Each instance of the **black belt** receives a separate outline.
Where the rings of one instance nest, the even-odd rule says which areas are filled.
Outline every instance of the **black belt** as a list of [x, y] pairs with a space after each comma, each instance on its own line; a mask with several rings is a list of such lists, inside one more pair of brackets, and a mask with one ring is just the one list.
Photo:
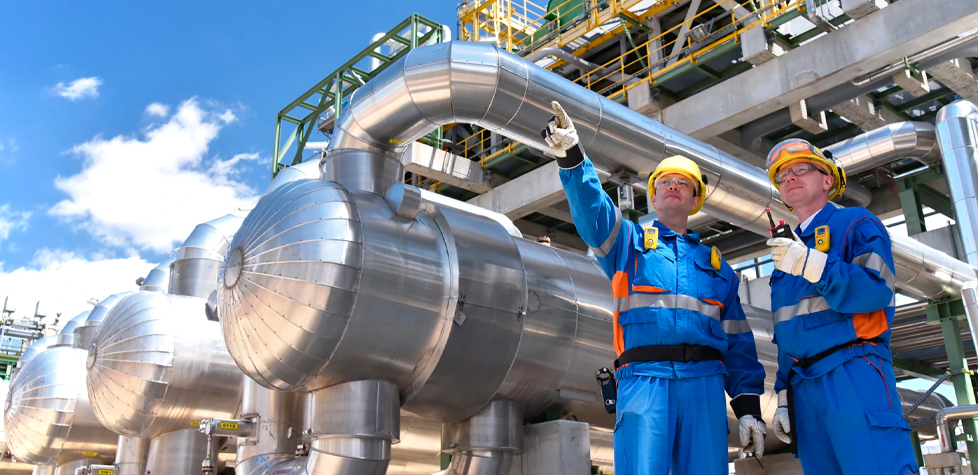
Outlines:
[[885, 341], [881, 338], [876, 338], [867, 339], [858, 339], [830, 348], [815, 355], [797, 360], [793, 366], [788, 372], [786, 386], [786, 395], [788, 410], [789, 423], [792, 433], [791, 442], [789, 445], [792, 453], [797, 455], [798, 451], [797, 446], [798, 433], [795, 418], [793, 395], [793, 391], [791, 381], [795, 373], [792, 369], [796, 366], [807, 369], [819, 361], [840, 350], [853, 346], [869, 343], [881, 343]]
[[629, 363], [662, 361], [687, 362], [694, 361], [720, 360], [722, 356], [721, 352], [715, 348], [708, 346], [683, 344], [685, 345], [662, 345], [638, 347], [624, 351], [615, 362], [615, 370]]

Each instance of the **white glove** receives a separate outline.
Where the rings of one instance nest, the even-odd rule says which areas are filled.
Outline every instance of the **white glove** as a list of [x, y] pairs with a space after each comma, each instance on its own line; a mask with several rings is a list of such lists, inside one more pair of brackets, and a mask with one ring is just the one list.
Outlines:
[[791, 444], [791, 428], [789, 418], [789, 414], [787, 406], [787, 395], [786, 390], [781, 390], [778, 394], [778, 400], [779, 406], [776, 410], [772, 424], [775, 434], [780, 440], [786, 444]]
[[802, 243], [788, 238], [772, 238], [767, 240], [766, 244], [772, 248], [772, 256], [777, 270], [797, 276], [801, 276], [813, 284], [820, 281], [827, 259], [827, 255], [820, 251], [808, 247]]
[[579, 143], [579, 138], [572, 122], [568, 115], [557, 101], [553, 101], [552, 105], [555, 115], [548, 123], [547, 129], [544, 131], [545, 135], [545, 141], [551, 148], [557, 157], [566, 157], [566, 151]]
[[751, 415], [745, 415], [739, 418], [738, 422], [740, 443], [742, 447], [741, 451], [745, 455], [753, 453], [757, 459], [762, 458], [764, 451], [764, 438], [766, 435], [766, 424], [762, 421], [757, 419]]

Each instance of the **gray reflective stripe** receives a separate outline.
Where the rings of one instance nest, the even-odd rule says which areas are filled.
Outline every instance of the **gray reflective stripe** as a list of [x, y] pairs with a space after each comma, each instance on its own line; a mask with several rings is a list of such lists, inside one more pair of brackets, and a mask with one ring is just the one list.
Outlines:
[[625, 297], [616, 298], [614, 304], [615, 305], [614, 312], [621, 312], [636, 308], [653, 307], [675, 309], [684, 309], [698, 312], [720, 321], [721, 308], [690, 296], [675, 294], [633, 294]]
[[738, 334], [751, 333], [751, 328], [747, 320], [726, 320], [722, 322], [722, 326], [724, 330], [727, 334]]
[[615, 208], [616, 216], [616, 220], [606, 240], [597, 248], [589, 247], [597, 257], [606, 257], [613, 247], [621, 228], [622, 222], [622, 217], [621, 210], [617, 207]]
[[823, 297], [813, 297], [801, 301], [794, 305], [782, 307], [777, 310], [773, 313], [774, 324], [777, 325], [779, 323], [790, 320], [797, 316], [810, 314], [830, 309], [830, 307]]
[[881, 255], [871, 252], [854, 257], [852, 261], [853, 264], [869, 269], [877, 271], [884, 280], [891, 291], [895, 289], [895, 276]]

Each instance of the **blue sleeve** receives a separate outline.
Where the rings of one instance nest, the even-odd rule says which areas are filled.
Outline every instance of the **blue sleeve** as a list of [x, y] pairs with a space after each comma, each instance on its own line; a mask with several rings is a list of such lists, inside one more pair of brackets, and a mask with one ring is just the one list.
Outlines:
[[821, 294], [832, 309], [841, 313], [860, 313], [877, 311], [891, 304], [895, 291], [895, 276], [891, 245], [888, 234], [880, 222], [874, 217], [864, 216], [853, 222], [846, 231], [843, 256], [851, 256], [850, 263], [833, 254], [828, 256], [822, 278], [814, 287]]
[[778, 347], [778, 354], [777, 358], [778, 366], [774, 388], [775, 392], [779, 392], [782, 390], [787, 389], [787, 380], [788, 372], [793, 367], [794, 363], [790, 356], [788, 356], [786, 352], [782, 351], [779, 345], [778, 346], [776, 337], [772, 340]]
[[619, 257], [627, 256], [628, 234], [632, 232], [631, 222], [624, 221], [620, 210], [604, 190], [591, 161], [585, 157], [583, 161], [572, 168], [567, 169], [561, 168], [559, 174], [568, 202], [572, 218], [580, 236], [595, 254], [604, 271], [611, 279], [616, 271], [615, 263], [620, 261]]
[[722, 357], [728, 373], [725, 383], [727, 392], [732, 399], [744, 394], [760, 395], [764, 393], [765, 370], [758, 359], [754, 337], [743, 310], [738, 291], [739, 282], [734, 275], [732, 285], [721, 314], [721, 322], [728, 338], [728, 352]]

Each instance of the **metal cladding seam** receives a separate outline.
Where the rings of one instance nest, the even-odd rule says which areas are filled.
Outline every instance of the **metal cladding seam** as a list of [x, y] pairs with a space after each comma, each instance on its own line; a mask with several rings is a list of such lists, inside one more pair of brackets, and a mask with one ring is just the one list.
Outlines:
[[204, 299], [141, 291], [128, 296], [118, 303], [104, 320], [89, 350], [87, 386], [95, 414], [104, 425], [118, 434], [134, 437], [154, 437], [190, 426], [191, 422], [206, 418], [229, 418], [234, 416], [240, 396], [241, 377], [223, 344], [219, 325], [204, 318]]
[[823, 149], [832, 153], [834, 159], [840, 162], [849, 177], [887, 164], [899, 159], [914, 158], [926, 163], [932, 163], [940, 159], [937, 148], [937, 135], [934, 127], [931, 123], [910, 121], [890, 124], [867, 132], [830, 146]]
[[67, 346], [57, 346], [40, 353], [23, 367], [16, 380], [12, 382], [9, 396], [4, 413], [4, 425], [10, 450], [17, 458], [34, 464], [56, 466], [71, 461], [85, 458], [84, 451], [98, 452], [101, 459], [107, 461], [111, 459], [116, 449], [117, 436], [100, 425], [94, 416], [87, 395], [84, 390], [84, 351]]
[[[308, 384], [329, 359], [341, 339], [352, 315], [361, 277], [362, 253], [362, 231], [356, 206], [348, 191], [335, 184], [315, 179], [301, 179], [278, 187], [266, 194], [249, 215], [236, 235], [219, 278], [219, 308], [225, 341], [240, 368], [264, 386], [291, 391]], [[260, 359], [249, 356], [257, 354], [280, 356]]]
[[[456, 41], [417, 48], [353, 93], [349, 106], [338, 120], [330, 152], [350, 149], [377, 151], [396, 157], [408, 144], [433, 129], [451, 123], [474, 123], [541, 150], [548, 149], [538, 132], [553, 114], [550, 101], [558, 100], [573, 119], [588, 155], [596, 164], [611, 170], [624, 169], [641, 177], [648, 176], [661, 159], [679, 153], [696, 161], [708, 178], [708, 197], [703, 210], [715, 217], [766, 236], [769, 226], [764, 210], [769, 207], [775, 216], [795, 226], [797, 219], [787, 209], [765, 172], [709, 145], [689, 137], [492, 45]], [[959, 283], [978, 278], [977, 269], [908, 238], [892, 236], [899, 286], [913, 293], [935, 299], [959, 295]]]

